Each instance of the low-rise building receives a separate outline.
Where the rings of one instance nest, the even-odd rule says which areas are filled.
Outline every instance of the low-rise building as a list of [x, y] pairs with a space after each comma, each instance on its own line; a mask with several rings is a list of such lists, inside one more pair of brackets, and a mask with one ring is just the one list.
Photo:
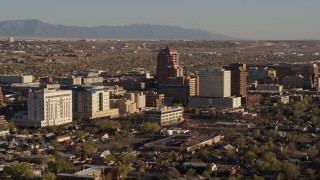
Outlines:
[[66, 76], [68, 77], [63, 77], [59, 78], [59, 83], [64, 86], [77, 85], [81, 85], [81, 77], [73, 76]]
[[258, 84], [257, 86], [257, 90], [260, 91], [273, 91], [282, 92], [283, 90], [283, 86], [278, 84]]
[[117, 168], [114, 166], [110, 166], [90, 165], [84, 165], [83, 167], [82, 165], [82, 170], [73, 174], [61, 173], [57, 174], [57, 180], [93, 180], [112, 179], [119, 179], [118, 172]]
[[33, 76], [31, 75], [1, 75], [0, 78], [0, 84], [4, 84], [19, 83], [32, 83], [33, 81]]
[[161, 108], [154, 108], [146, 109], [144, 113], [144, 119], [145, 121], [156, 122], [160, 124], [161, 125], [165, 125], [176, 124], [183, 120], [183, 107], [171, 107], [165, 106]]
[[189, 105], [193, 108], [215, 108], [219, 109], [236, 108], [241, 107], [241, 97], [228, 97], [224, 98], [216, 97], [206, 97], [197, 96], [193, 97], [190, 97], [189, 100]]

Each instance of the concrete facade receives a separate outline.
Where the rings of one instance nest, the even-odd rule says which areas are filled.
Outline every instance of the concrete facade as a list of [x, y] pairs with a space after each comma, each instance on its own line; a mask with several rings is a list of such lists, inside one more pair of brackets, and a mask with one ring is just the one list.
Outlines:
[[155, 108], [147, 109], [144, 114], [144, 119], [145, 121], [156, 122], [160, 124], [161, 125], [166, 125], [177, 124], [182, 119], [183, 113], [183, 107], [170, 107], [164, 106], [166, 107], [159, 108]]
[[66, 124], [72, 122], [72, 94], [71, 90], [55, 90], [43, 89], [42, 91], [30, 92], [28, 95], [28, 117], [27, 119], [22, 116], [14, 119], [14, 123], [19, 126], [23, 126], [30, 127], [32, 126], [37, 127], [56, 126]]
[[241, 107], [241, 97], [231, 97], [223, 98], [205, 97], [201, 97], [197, 96], [199, 97], [190, 97], [189, 101], [189, 105], [193, 108], [214, 108], [221, 109], [232, 108], [236, 108]]
[[201, 96], [208, 97], [230, 97], [231, 95], [231, 72], [227, 70], [225, 70], [221, 68], [208, 68], [199, 72], [200, 91], [199, 95]]
[[74, 119], [94, 119], [104, 117], [118, 117], [119, 115], [118, 109], [110, 109], [110, 98], [109, 100], [110, 92], [107, 90], [103, 89], [103, 87], [81, 87], [77, 88], [73, 88], [72, 90], [73, 100], [73, 105]]

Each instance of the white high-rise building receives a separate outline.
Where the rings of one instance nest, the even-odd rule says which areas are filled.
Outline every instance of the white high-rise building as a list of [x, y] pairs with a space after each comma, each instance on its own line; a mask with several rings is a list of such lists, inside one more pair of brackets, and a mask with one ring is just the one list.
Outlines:
[[220, 68], [208, 68], [199, 72], [199, 86], [200, 84], [199, 91], [199, 96], [206, 97], [220, 97], [222, 98], [231, 96], [231, 71]]
[[56, 90], [44, 89], [41, 91], [30, 92], [28, 95], [28, 117], [27, 121], [15, 122], [17, 125], [24, 126], [44, 127], [49, 126], [55, 126], [70, 123], [72, 122], [72, 94], [71, 90]]

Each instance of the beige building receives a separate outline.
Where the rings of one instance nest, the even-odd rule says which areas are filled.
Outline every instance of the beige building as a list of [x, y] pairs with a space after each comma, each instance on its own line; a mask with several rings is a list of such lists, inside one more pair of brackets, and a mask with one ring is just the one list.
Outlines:
[[176, 124], [183, 120], [183, 107], [172, 107], [164, 106], [166, 107], [156, 108], [150, 108], [145, 111], [144, 115], [144, 119], [145, 121], [156, 122], [160, 124], [161, 125], [167, 125]]
[[129, 99], [123, 98], [119, 99], [112, 99], [110, 100], [110, 104], [112, 108], [119, 108], [119, 115], [124, 116], [122, 115], [127, 115], [132, 114], [138, 112], [136, 107], [137, 107], [136, 103], [133, 101]]
[[123, 96], [127, 99], [136, 103], [136, 108], [140, 110], [146, 107], [146, 95], [142, 92], [128, 92]]
[[194, 108], [215, 108], [219, 109], [236, 108], [241, 107], [241, 97], [228, 97], [224, 98], [206, 97], [195, 96], [197, 97], [190, 97], [189, 101], [189, 105]]
[[126, 90], [121, 86], [116, 85], [114, 86], [106, 86], [104, 87], [110, 91], [110, 95], [113, 96], [123, 96], [126, 92]]
[[28, 97], [28, 118], [23, 118], [19, 117], [14, 119], [14, 123], [18, 126], [37, 127], [56, 126], [66, 124], [72, 122], [72, 94], [71, 90], [42, 89], [41, 91], [29, 92]]
[[5, 116], [4, 115], [0, 115], [0, 126], [6, 127], [8, 125], [8, 121], [6, 119], [5, 121]]
[[230, 97], [231, 95], [231, 72], [227, 70], [220, 68], [208, 68], [199, 72], [200, 90], [199, 96], [208, 97]]
[[104, 117], [111, 117], [111, 118], [120, 116], [119, 115], [119, 109], [115, 108], [110, 109], [110, 102], [109, 95], [110, 97], [110, 92], [102, 87], [97, 86], [95, 87], [82, 87], [74, 88], [72, 89], [73, 103], [73, 113], [74, 111], [73, 118], [83, 120], [88, 119], [94, 119]]
[[128, 92], [124, 94], [123, 98], [119, 99], [111, 99], [110, 102], [110, 106], [113, 108], [119, 108], [119, 114], [122, 115], [127, 115], [135, 113], [141, 113], [142, 111], [146, 106], [146, 95], [142, 92], [132, 92], [130, 93]]

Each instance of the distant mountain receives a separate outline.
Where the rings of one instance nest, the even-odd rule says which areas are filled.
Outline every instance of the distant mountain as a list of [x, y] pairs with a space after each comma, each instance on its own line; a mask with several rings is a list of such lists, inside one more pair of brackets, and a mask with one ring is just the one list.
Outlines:
[[137, 25], [137, 24], [122, 26], [105, 26], [89, 27], [71, 26], [57, 25], [45, 23], [38, 20], [12, 20], [10, 21], [6, 21], [0, 22], [0, 37], [6, 36], [21, 37], [35, 37], [58, 38], [83, 38], [118, 39], [144, 39], [165, 40], [174, 39], [197, 40], [231, 40], [236, 39], [225, 35], [215, 33], [207, 32], [202, 30], [194, 29], [188, 29], [180, 27], [164, 25], [155, 25], [145, 24]]

